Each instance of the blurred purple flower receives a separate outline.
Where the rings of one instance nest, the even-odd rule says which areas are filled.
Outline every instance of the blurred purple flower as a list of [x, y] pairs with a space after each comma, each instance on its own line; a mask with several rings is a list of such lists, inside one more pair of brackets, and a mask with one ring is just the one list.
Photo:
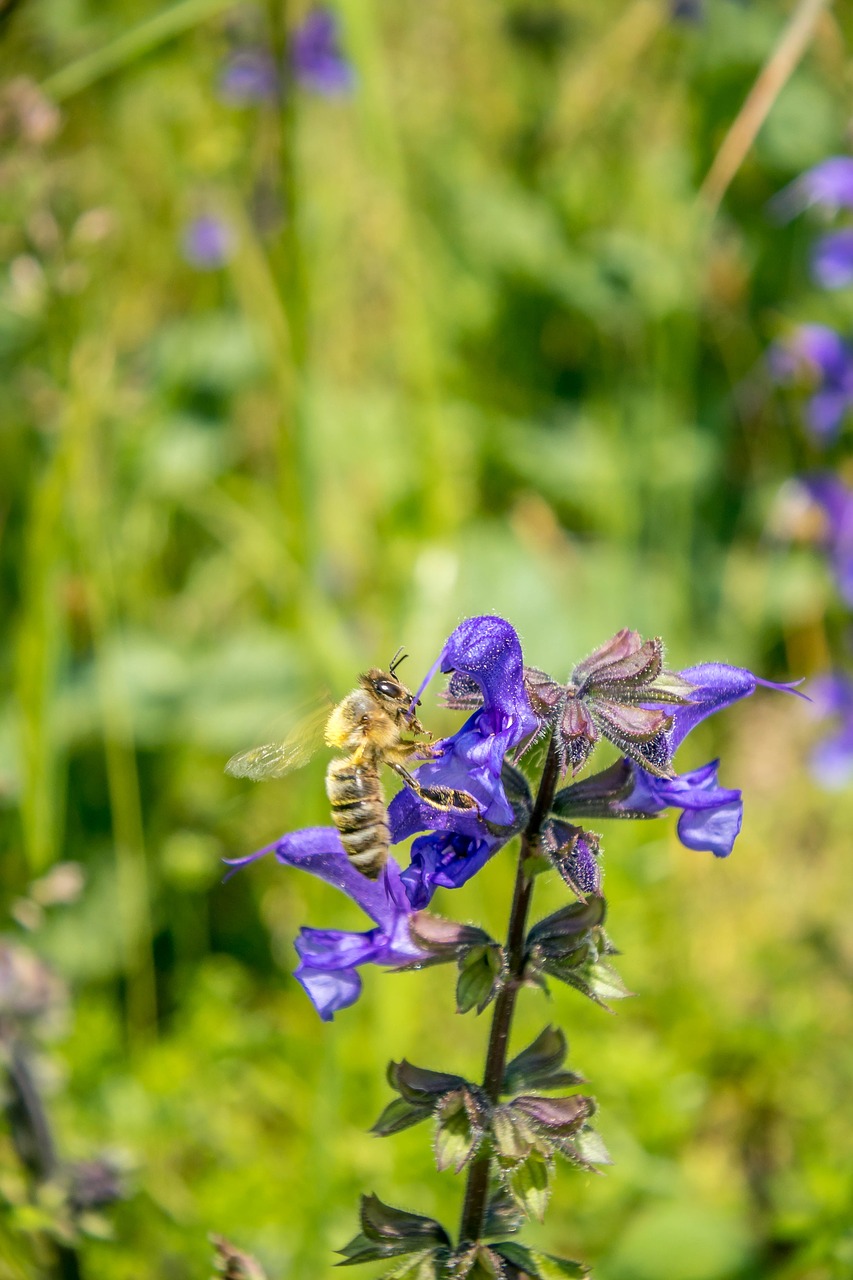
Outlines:
[[853, 229], [846, 228], [841, 230], [828, 233], [819, 238], [812, 250], [811, 261], [812, 276], [821, 287], [832, 290], [841, 289], [853, 283]]
[[853, 606], [853, 493], [838, 476], [830, 472], [822, 472], [800, 477], [797, 482], [799, 487], [819, 509], [823, 516], [823, 528], [818, 539], [827, 553], [840, 595], [847, 605]]
[[183, 255], [189, 264], [201, 270], [214, 270], [228, 262], [233, 255], [234, 239], [231, 229], [221, 218], [212, 214], [203, 214], [194, 218], [184, 229], [182, 240]]
[[767, 358], [770, 377], [779, 385], [789, 385], [808, 380], [815, 388], [806, 405], [806, 417], [810, 430], [818, 440], [824, 441], [836, 433], [853, 402], [853, 350], [832, 327], [816, 324], [800, 325], [790, 334], [770, 346]]
[[245, 48], [234, 53], [224, 62], [219, 81], [219, 95], [227, 104], [238, 105], [267, 101], [275, 98], [279, 90], [279, 78], [275, 60], [268, 50], [261, 48]]
[[333, 12], [324, 8], [316, 8], [310, 12], [301, 24], [293, 30], [291, 41], [291, 61], [295, 80], [305, 88], [325, 96], [333, 96], [347, 92], [352, 88], [353, 76], [351, 67], [341, 52], [338, 20]]
[[829, 789], [841, 788], [853, 779], [853, 680], [842, 672], [816, 678], [810, 685], [816, 715], [822, 719], [832, 717], [841, 722], [838, 730], [819, 743], [812, 752], [810, 764], [812, 772], [819, 783]]
[[356, 870], [346, 855], [336, 830], [331, 827], [316, 827], [288, 833], [275, 843], [243, 858], [227, 860], [235, 870], [271, 852], [282, 865], [300, 868], [335, 886], [355, 902], [375, 921], [376, 927], [363, 933], [349, 931], [302, 928], [294, 945], [301, 960], [294, 973], [323, 1020], [331, 1020], [334, 1013], [353, 1004], [361, 993], [362, 982], [357, 970], [363, 964], [373, 964], [394, 968], [423, 958], [423, 953], [412, 940], [408, 924], [413, 912], [401, 882], [399, 865], [390, 856], [379, 879], [373, 882]]
[[692, 23], [701, 23], [705, 16], [705, 7], [704, 0], [670, 0], [669, 10], [671, 20], [679, 22]]
[[822, 161], [789, 184], [771, 200], [768, 207], [771, 213], [781, 221], [787, 221], [808, 208], [815, 206], [831, 214], [842, 208], [853, 208], [853, 157], [835, 156]]

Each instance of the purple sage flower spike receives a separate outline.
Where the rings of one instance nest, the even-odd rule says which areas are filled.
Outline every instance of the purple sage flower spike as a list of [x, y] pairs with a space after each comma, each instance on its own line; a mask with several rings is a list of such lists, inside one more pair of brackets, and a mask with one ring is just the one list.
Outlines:
[[294, 975], [303, 987], [323, 1020], [331, 1020], [334, 1014], [354, 1003], [362, 991], [362, 980], [356, 969], [367, 963], [394, 968], [423, 959], [423, 952], [412, 940], [409, 924], [413, 912], [400, 879], [400, 868], [393, 858], [389, 858], [379, 880], [372, 881], [360, 874], [347, 857], [335, 827], [318, 827], [299, 830], [282, 836], [277, 842], [243, 858], [228, 860], [231, 867], [238, 868], [272, 852], [282, 865], [302, 869], [333, 885], [357, 903], [375, 923], [376, 927], [364, 933], [303, 928], [295, 944], [300, 961]]
[[822, 325], [810, 324], [800, 326], [770, 347], [767, 358], [768, 371], [773, 381], [781, 385], [802, 383], [811, 384], [813, 392], [806, 405], [806, 420], [812, 435], [821, 443], [835, 436], [853, 401], [853, 350], [834, 329]]
[[337, 17], [333, 12], [324, 8], [316, 8], [310, 12], [301, 24], [293, 30], [291, 41], [291, 63], [295, 80], [305, 88], [324, 96], [335, 96], [350, 91], [353, 83], [353, 71], [340, 50], [340, 36]]
[[810, 761], [811, 771], [818, 783], [830, 790], [840, 789], [853, 779], [853, 679], [843, 673], [835, 673], [814, 679], [810, 684], [815, 714], [822, 719], [832, 717], [840, 723], [837, 731], [829, 735], [814, 748]]
[[780, 221], [788, 221], [809, 207], [816, 207], [830, 214], [834, 214], [841, 208], [853, 208], [853, 157], [835, 156], [826, 159], [804, 173], [781, 191], [769, 202], [768, 211]]
[[813, 279], [823, 288], [831, 290], [841, 289], [853, 283], [853, 228], [845, 228], [824, 235], [818, 239], [812, 250], [810, 262], [810, 268]]
[[839, 593], [846, 604], [853, 607], [853, 493], [838, 476], [831, 472], [822, 472], [800, 477], [797, 482], [798, 489], [815, 505], [823, 518], [823, 526], [817, 534], [817, 539], [827, 553]]

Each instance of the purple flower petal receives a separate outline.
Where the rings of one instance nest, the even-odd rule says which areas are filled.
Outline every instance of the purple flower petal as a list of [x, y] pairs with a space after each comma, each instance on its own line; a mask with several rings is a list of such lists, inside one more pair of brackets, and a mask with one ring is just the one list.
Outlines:
[[753, 693], [758, 685], [806, 697], [791, 683], [777, 683], [765, 680], [744, 669], [717, 663], [707, 663], [692, 667], [679, 672], [680, 677], [693, 686], [689, 705], [677, 707], [672, 710], [673, 724], [667, 735], [673, 752], [693, 728], [708, 716]]
[[709, 851], [718, 857], [729, 856], [742, 824], [742, 800], [740, 791], [722, 788], [717, 783], [718, 760], [670, 779], [663, 779], [648, 774], [636, 765], [631, 764], [634, 777], [633, 791], [615, 807], [627, 811], [655, 815], [669, 808], [682, 809], [677, 828], [680, 843], [694, 850]]
[[352, 1005], [358, 998], [362, 990], [361, 977], [353, 970], [341, 970], [333, 972], [325, 972], [300, 964], [293, 974], [303, 987], [322, 1020], [331, 1021], [335, 1013]]
[[774, 197], [768, 206], [771, 213], [781, 221], [787, 221], [813, 205], [834, 214], [839, 208], [853, 208], [853, 158], [835, 155], [821, 162], [803, 174]]
[[841, 230], [825, 234], [814, 245], [811, 256], [811, 270], [813, 278], [821, 287], [833, 290], [843, 288], [853, 282], [853, 229], [846, 228]]
[[454, 630], [418, 691], [418, 697], [437, 670], [462, 672], [477, 683], [485, 701], [454, 736], [434, 745], [441, 755], [419, 766], [418, 779], [422, 785], [450, 787], [470, 793], [480, 803], [480, 811], [440, 810], [417, 797], [411, 790], [405, 789], [396, 796], [388, 809], [394, 843], [423, 830], [449, 830], [479, 840], [486, 836], [483, 819], [500, 826], [508, 826], [514, 822], [514, 812], [505, 795], [500, 775], [505, 754], [537, 730], [537, 721], [531, 709], [523, 682], [523, 661], [520, 643], [514, 628], [501, 617], [485, 616], [466, 620]]
[[334, 13], [324, 8], [317, 8], [312, 11], [292, 33], [291, 48], [291, 58], [294, 76], [303, 87], [325, 96], [334, 96], [351, 90], [353, 79], [352, 69], [340, 50], [338, 22]]
[[329, 826], [299, 830], [285, 835], [277, 842], [247, 857], [230, 861], [231, 866], [240, 867], [272, 851], [281, 864], [300, 868], [337, 887], [359, 905], [376, 923], [377, 927], [365, 933], [303, 928], [295, 945], [301, 960], [295, 974], [324, 1020], [329, 1020], [335, 1012], [354, 1002], [361, 990], [361, 981], [355, 970], [357, 966], [368, 963], [394, 967], [422, 958], [422, 952], [412, 940], [408, 924], [412, 913], [396, 861], [389, 857], [381, 878], [370, 881], [353, 867], [345, 853], [337, 831]]
[[402, 873], [401, 878], [413, 911], [428, 906], [437, 887], [459, 888], [477, 873], [506, 841], [486, 834], [479, 839], [457, 833], [438, 831], [420, 837], [412, 843], [410, 865]]

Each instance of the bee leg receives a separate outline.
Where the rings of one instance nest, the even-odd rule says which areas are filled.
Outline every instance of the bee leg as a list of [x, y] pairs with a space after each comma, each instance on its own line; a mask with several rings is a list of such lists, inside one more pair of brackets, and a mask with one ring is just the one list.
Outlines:
[[476, 810], [479, 814], [480, 806], [476, 799], [467, 792], [441, 786], [424, 786], [402, 765], [396, 762], [389, 765], [421, 799], [439, 809], [446, 810], [458, 809], [465, 811]]

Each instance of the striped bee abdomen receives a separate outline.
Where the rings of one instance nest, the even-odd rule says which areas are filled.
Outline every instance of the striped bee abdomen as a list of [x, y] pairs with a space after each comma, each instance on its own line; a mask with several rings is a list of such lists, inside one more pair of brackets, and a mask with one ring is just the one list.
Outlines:
[[351, 757], [331, 761], [326, 774], [326, 790], [331, 806], [332, 819], [340, 835], [345, 852], [356, 869], [370, 879], [378, 878], [387, 858], [390, 842], [390, 833], [378, 770], [373, 763], [353, 764]]

